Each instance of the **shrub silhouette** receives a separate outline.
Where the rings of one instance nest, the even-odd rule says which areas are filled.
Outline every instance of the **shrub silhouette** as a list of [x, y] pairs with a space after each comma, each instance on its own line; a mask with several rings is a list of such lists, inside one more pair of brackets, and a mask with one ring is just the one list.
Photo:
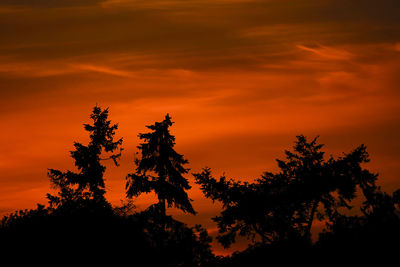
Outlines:
[[355, 251], [355, 248], [363, 253], [368, 253], [376, 254], [389, 253], [400, 248], [398, 240], [400, 240], [400, 199], [399, 201], [400, 190], [395, 191], [392, 195], [382, 192], [378, 186], [367, 193], [369, 195], [361, 207], [362, 213], [361, 215], [346, 216], [342, 215], [336, 217], [333, 221], [329, 223], [327, 229], [321, 233], [318, 241], [315, 246], [320, 250], [325, 251], [334, 248], [339, 253], [345, 253], [349, 251]]

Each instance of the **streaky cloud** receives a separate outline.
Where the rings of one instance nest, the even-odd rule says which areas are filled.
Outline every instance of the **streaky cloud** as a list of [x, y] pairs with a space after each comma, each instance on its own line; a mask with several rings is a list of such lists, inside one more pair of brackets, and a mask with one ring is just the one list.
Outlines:
[[105, 0], [2, 0], [0, 4], [0, 8], [2, 6], [17, 7], [40, 8], [61, 8], [74, 7], [93, 6], [98, 5]]

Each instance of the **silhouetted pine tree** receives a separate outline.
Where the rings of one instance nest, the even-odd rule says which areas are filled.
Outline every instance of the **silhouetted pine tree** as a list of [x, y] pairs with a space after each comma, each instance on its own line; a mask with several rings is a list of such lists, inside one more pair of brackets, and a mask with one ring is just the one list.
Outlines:
[[[84, 129], [90, 133], [90, 143], [86, 146], [77, 142], [74, 143], [75, 150], [70, 152], [78, 171], [77, 173], [70, 171], [63, 172], [58, 170], [50, 169], [48, 171], [52, 186], [60, 190], [56, 196], [47, 193], [47, 197], [51, 206], [54, 207], [70, 204], [75, 206], [84, 205], [91, 203], [95, 205], [105, 205], [107, 203], [104, 197], [105, 191], [104, 174], [106, 167], [100, 163], [101, 161], [110, 159], [114, 161], [115, 165], [118, 166], [118, 161], [121, 155], [122, 148], [121, 147], [123, 139], [114, 140], [115, 130], [119, 129], [117, 124], [112, 124], [108, 117], [108, 109], [103, 110], [99, 107], [95, 106], [90, 117], [93, 121], [93, 124], [84, 124]], [[107, 158], [100, 158], [103, 153], [107, 154]], [[118, 153], [113, 153], [118, 150]]]
[[168, 113], [162, 122], [156, 122], [154, 125], [146, 126], [152, 132], [139, 134], [139, 138], [145, 141], [137, 147], [141, 152], [141, 157], [135, 160], [136, 172], [127, 175], [126, 192], [128, 197], [131, 198], [140, 194], [154, 191], [158, 197], [158, 204], [155, 206], [162, 216], [166, 217], [166, 206], [170, 207], [174, 206], [185, 212], [195, 214], [189, 198], [185, 191], [191, 188], [187, 179], [182, 175], [188, 173], [188, 169], [183, 166], [189, 162], [182, 155], [177, 153], [174, 149], [175, 141], [175, 137], [169, 133], [169, 128], [173, 123]]

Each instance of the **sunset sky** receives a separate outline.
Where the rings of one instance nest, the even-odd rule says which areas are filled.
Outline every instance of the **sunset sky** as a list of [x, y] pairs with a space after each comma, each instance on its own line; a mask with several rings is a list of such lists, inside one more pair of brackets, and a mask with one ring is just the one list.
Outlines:
[[[116, 206], [124, 199], [125, 175], [134, 169], [133, 160], [139, 140], [137, 134], [147, 130], [144, 126], [162, 120], [168, 112], [174, 121], [172, 132], [176, 137], [176, 150], [188, 159], [191, 172], [198, 172], [205, 166], [211, 167], [216, 177], [225, 173], [227, 177], [251, 181], [267, 170], [276, 171], [275, 158], [283, 158], [283, 151], [290, 148], [300, 133], [312, 138], [319, 135], [328, 155], [339, 156], [363, 143], [367, 145], [372, 160], [366, 167], [380, 174], [378, 185], [390, 193], [400, 185], [400, 0], [391, 0], [133, 0], [0, 0], [0, 117], [2, 125], [0, 163], [0, 216], [18, 209], [33, 208], [39, 203], [46, 204], [45, 195], [50, 189], [47, 169], [73, 170], [73, 162], [69, 155], [75, 141], [87, 143], [88, 137], [81, 124], [88, 123], [93, 106], [109, 107], [111, 120], [119, 124], [118, 137], [124, 137], [124, 150], [120, 168], [109, 166], [106, 175], [107, 199]], [[215, 226], [210, 219], [219, 209], [202, 196], [191, 175], [186, 175], [194, 188], [189, 192], [198, 215], [194, 216], [171, 211], [179, 220], [201, 223], [215, 234]], [[147, 207], [151, 200], [144, 197], [136, 201], [138, 209]]]

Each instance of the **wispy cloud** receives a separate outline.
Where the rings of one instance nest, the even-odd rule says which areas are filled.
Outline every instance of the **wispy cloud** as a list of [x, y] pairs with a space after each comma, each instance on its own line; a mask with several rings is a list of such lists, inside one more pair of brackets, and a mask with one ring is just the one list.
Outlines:
[[106, 0], [100, 5], [106, 8], [111, 7], [122, 7], [141, 8], [170, 9], [184, 8], [198, 6], [202, 6], [229, 5], [241, 3], [247, 3], [256, 2], [259, 0]]
[[353, 55], [349, 52], [345, 50], [336, 49], [331, 47], [324, 46], [318, 45], [320, 46], [310, 47], [303, 45], [297, 45], [297, 49], [298, 48], [304, 51], [310, 52], [320, 57], [320, 58], [334, 60], [349, 60], [353, 58]]
[[8, 59], [0, 63], [0, 75], [11, 77], [48, 77], [74, 74], [76, 75], [91, 72], [103, 74], [120, 77], [127, 77], [131, 78], [134, 77], [133, 72], [116, 69], [110, 66], [93, 63], [77, 62], [61, 62], [56, 60], [54, 61], [20, 61], [16, 59], [12, 60]]
[[52, 8], [86, 6], [91, 6], [96, 5], [104, 1], [105, 0], [56, 0], [58, 1], [50, 0], [33, 0], [35, 1], [29, 0], [3, 0], [0, 2], [0, 6], [18, 7], [41, 8]]
[[105, 74], [110, 75], [122, 77], [134, 77], [134, 76], [131, 72], [119, 70], [104, 66], [93, 65], [89, 64], [83, 64], [77, 63], [79, 64], [71, 64], [71, 65], [73, 68], [74, 69], [86, 71], [96, 72]]

